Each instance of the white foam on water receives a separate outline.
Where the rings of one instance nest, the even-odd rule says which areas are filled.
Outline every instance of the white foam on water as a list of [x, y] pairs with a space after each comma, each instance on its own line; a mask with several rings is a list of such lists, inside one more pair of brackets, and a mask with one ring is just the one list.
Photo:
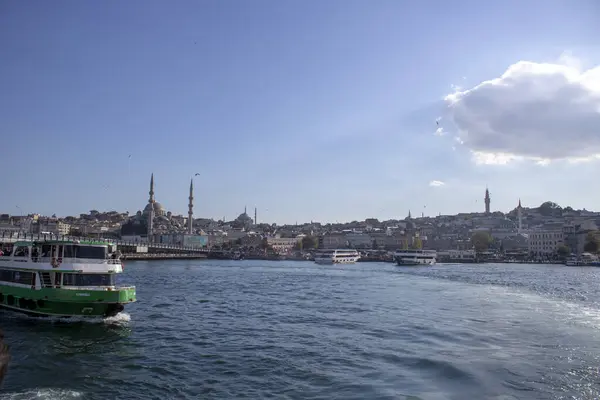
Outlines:
[[600, 309], [588, 305], [582, 304], [567, 300], [548, 297], [542, 293], [538, 293], [507, 287], [500, 287], [496, 286], [492, 289], [497, 292], [501, 292], [505, 295], [514, 298], [519, 298], [527, 308], [529, 313], [542, 313], [553, 318], [558, 321], [571, 323], [591, 328], [595, 330], [600, 330]]
[[81, 398], [83, 394], [81, 392], [69, 390], [46, 388], [42, 388], [38, 389], [32, 389], [21, 392], [9, 393], [0, 395], [0, 400], [63, 400]]
[[121, 312], [117, 314], [117, 315], [103, 319], [103, 323], [113, 325], [125, 325], [131, 321], [131, 315], [127, 313], [123, 312]]
[[43, 317], [32, 316], [14, 311], [7, 310], [3, 310], [3, 313], [5, 313], [6, 317], [14, 319], [24, 319], [34, 321], [38, 321], [41, 323], [88, 323], [95, 324], [118, 325], [127, 325], [131, 320], [131, 315], [125, 312], [121, 312], [114, 316], [105, 318], [99, 317], [57, 317], [53, 316]]

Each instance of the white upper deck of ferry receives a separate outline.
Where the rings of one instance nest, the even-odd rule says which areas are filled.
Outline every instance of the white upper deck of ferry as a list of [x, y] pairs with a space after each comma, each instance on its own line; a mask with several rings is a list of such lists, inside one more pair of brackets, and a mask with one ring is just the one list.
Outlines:
[[4, 245], [1, 250], [0, 261], [0, 268], [10, 268], [40, 270], [50, 270], [58, 272], [64, 272], [111, 273], [119, 273], [123, 271], [116, 245], [104, 242], [84, 241], [18, 241], [8, 246]]

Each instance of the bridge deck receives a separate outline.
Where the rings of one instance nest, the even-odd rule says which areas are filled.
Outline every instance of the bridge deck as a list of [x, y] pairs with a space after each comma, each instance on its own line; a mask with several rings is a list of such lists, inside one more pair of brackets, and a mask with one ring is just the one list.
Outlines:
[[147, 252], [171, 250], [189, 253], [206, 253], [211, 250], [205, 247], [201, 248], [197, 247], [175, 245], [171, 244], [130, 242], [115, 239], [80, 237], [65, 235], [32, 234], [26, 233], [6, 231], [0, 231], [0, 243], [12, 243], [25, 240], [32, 241], [57, 240], [73, 240], [88, 241], [90, 240], [116, 244], [118, 249], [124, 253], [130, 253], [129, 249], [134, 248], [139, 253], [146, 253], [143, 250], [147, 248]]

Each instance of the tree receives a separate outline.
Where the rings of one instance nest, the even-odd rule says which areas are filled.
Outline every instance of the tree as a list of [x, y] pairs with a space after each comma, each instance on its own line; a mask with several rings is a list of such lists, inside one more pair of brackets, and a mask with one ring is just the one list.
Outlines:
[[415, 237], [412, 244], [412, 248], [415, 249], [419, 250], [422, 249], [422, 242], [420, 238], [419, 237]]
[[598, 252], [598, 243], [595, 241], [589, 241], [585, 243], [584, 247], [584, 251], [587, 252], [594, 253]]
[[596, 253], [600, 250], [600, 245], [599, 240], [598, 233], [599, 232], [595, 231], [594, 232], [590, 232], [588, 233], [586, 238], [586, 242], [584, 246], [584, 250], [585, 252]]
[[546, 217], [553, 216], [561, 216], [562, 214], [562, 208], [557, 204], [553, 202], [547, 201], [540, 205], [538, 209], [541, 215]]
[[473, 234], [471, 238], [471, 242], [476, 252], [483, 252], [489, 249], [490, 244], [492, 243], [492, 239], [489, 233], [485, 231], [478, 231]]
[[402, 246], [401, 248], [405, 250], [409, 249], [408, 239], [406, 237], [402, 239]]
[[267, 238], [263, 238], [260, 245], [260, 248], [265, 249], [267, 249], [269, 246], [268, 240]]
[[304, 236], [301, 241], [301, 249], [305, 250], [314, 249], [318, 247], [318, 240], [313, 236]]
[[559, 258], [564, 259], [568, 257], [570, 255], [571, 251], [569, 247], [565, 245], [562, 245], [557, 248], [557, 253], [559, 257]]

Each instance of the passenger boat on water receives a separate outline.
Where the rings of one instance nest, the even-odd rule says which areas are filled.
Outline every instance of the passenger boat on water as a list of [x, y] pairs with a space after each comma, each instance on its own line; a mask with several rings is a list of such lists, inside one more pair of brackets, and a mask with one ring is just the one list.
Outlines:
[[600, 266], [600, 262], [599, 257], [588, 252], [584, 252], [579, 256], [572, 255], [565, 263], [568, 266], [592, 266], [596, 267]]
[[124, 310], [124, 304], [136, 302], [136, 286], [116, 286], [116, 276], [123, 272], [123, 266], [115, 245], [104, 242], [66, 240], [64, 241], [21, 241], [8, 245], [3, 245], [4, 250], [0, 256], [0, 307], [37, 316], [79, 317], [111, 317]]
[[408, 249], [403, 250], [397, 250], [394, 254], [394, 259], [398, 266], [411, 266], [432, 265], [436, 264], [437, 252], [434, 250]]
[[320, 264], [343, 264], [354, 263], [361, 257], [357, 250], [351, 249], [335, 249], [333, 250], [322, 250], [316, 253], [314, 257], [315, 263]]

